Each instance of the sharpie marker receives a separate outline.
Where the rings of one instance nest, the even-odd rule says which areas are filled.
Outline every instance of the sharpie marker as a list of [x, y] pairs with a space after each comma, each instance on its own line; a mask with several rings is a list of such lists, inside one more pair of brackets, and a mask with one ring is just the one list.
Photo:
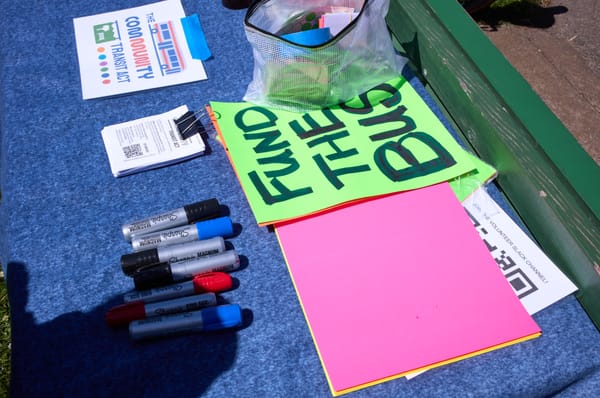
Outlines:
[[216, 293], [231, 289], [233, 284], [231, 276], [223, 272], [212, 272], [204, 274], [196, 275], [192, 280], [174, 284], [170, 284], [162, 287], [139, 291], [133, 291], [125, 294], [123, 298], [125, 303], [136, 301], [148, 303], [201, 293], [210, 292]]
[[177, 313], [194, 310], [217, 305], [217, 299], [215, 293], [202, 293], [204, 294], [178, 298], [170, 300], [146, 304], [140, 301], [120, 305], [112, 308], [106, 313], [105, 318], [108, 325], [112, 327], [123, 326], [134, 320], [140, 320], [155, 316]]
[[136, 252], [153, 248], [212, 238], [218, 236], [225, 237], [233, 234], [233, 226], [229, 217], [226, 216], [203, 221], [190, 225], [174, 228], [140, 236], [132, 236], [131, 241], [133, 249]]
[[200, 310], [168, 315], [133, 321], [129, 324], [129, 334], [132, 339], [137, 340], [192, 332], [211, 331], [215, 331], [230, 328], [238, 327], [242, 325], [242, 314], [240, 306], [236, 304], [227, 304]]
[[161, 230], [168, 229], [187, 224], [200, 220], [214, 217], [219, 214], [219, 202], [213, 198], [181, 207], [176, 209], [149, 217], [145, 219], [126, 224], [122, 226], [122, 233], [126, 241], [130, 241], [133, 235], [142, 235]]
[[171, 263], [205, 256], [219, 253], [225, 251], [225, 242], [222, 237], [218, 236], [213, 238], [201, 240], [175, 245], [155, 248], [133, 253], [126, 254], [121, 256], [121, 266], [123, 271], [126, 275], [130, 275], [143, 268], [162, 263]]
[[240, 266], [239, 257], [235, 250], [229, 250], [219, 254], [168, 264], [162, 264], [148, 268], [134, 274], [133, 277], [136, 289], [141, 290], [162, 286], [181, 281], [191, 280], [194, 276], [210, 272], [227, 272], [237, 270]]

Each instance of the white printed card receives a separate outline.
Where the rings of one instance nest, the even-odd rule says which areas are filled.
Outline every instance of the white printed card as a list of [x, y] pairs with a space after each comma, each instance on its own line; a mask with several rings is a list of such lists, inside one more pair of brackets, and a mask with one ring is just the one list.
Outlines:
[[188, 107], [184, 105], [165, 113], [105, 127], [101, 133], [109, 160], [112, 173], [115, 177], [119, 177], [180, 162], [203, 154], [205, 150], [205, 144], [200, 134], [195, 134], [184, 140], [181, 136], [175, 121], [188, 112]]

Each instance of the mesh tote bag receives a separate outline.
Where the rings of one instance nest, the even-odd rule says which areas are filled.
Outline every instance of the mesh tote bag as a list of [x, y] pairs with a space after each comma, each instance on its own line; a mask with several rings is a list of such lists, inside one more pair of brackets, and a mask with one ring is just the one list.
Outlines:
[[[323, 108], [343, 102], [383, 82], [398, 76], [405, 61], [396, 54], [385, 20], [390, 0], [260, 0], [254, 2], [247, 11], [244, 23], [245, 32], [253, 50], [254, 64], [253, 77], [247, 89], [244, 100], [265, 106], [300, 112]], [[347, 22], [329, 27], [320, 27], [332, 21], [338, 22], [348, 17]]]

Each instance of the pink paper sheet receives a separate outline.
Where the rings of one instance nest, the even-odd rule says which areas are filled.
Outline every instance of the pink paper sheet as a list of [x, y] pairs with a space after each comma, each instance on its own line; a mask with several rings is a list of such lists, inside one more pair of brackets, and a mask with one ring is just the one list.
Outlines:
[[277, 226], [276, 230], [293, 280], [333, 393], [349, 392], [365, 384], [388, 378], [519, 339], [538, 336], [539, 328], [520, 303], [474, 228], [469, 218], [447, 183], [384, 197], [348, 206], [316, 216]]

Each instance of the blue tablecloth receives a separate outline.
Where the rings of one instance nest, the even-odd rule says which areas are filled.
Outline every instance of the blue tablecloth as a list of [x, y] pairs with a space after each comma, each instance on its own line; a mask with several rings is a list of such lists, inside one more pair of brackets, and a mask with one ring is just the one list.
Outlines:
[[[328, 384], [274, 234], [267, 229], [258, 227], [223, 149], [211, 138], [209, 154], [183, 163], [118, 179], [111, 175], [100, 131], [104, 126], [170, 110], [183, 104], [198, 110], [210, 101], [241, 101], [252, 74], [253, 57], [243, 29], [244, 10], [227, 10], [219, 0], [182, 1], [187, 14], [199, 13], [213, 58], [205, 62], [209, 80], [112, 98], [82, 101], [72, 18], [145, 4], [142, 0], [91, 2], [73, 1], [53, 2], [1, 0], [3, 27], [0, 31], [1, 100], [0, 207], [0, 260], [7, 279], [11, 311], [12, 335], [12, 368], [11, 391], [13, 397], [91, 397], [95, 396], [164, 397], [330, 397]], [[119, 232], [122, 223], [214, 196], [228, 207], [232, 220], [242, 229], [230, 242], [242, 256], [246, 266], [235, 274], [241, 285], [222, 296], [248, 310], [250, 324], [241, 330], [214, 334], [197, 334], [138, 344], [131, 342], [125, 330], [112, 330], [103, 322], [106, 310], [122, 301], [122, 294], [132, 288], [132, 281], [120, 271], [119, 256], [131, 250]], [[511, 396], [592, 396], [600, 390], [600, 336], [573, 295], [534, 315], [543, 332], [543, 337], [430, 371], [412, 380], [398, 379], [352, 393], [348, 397], [394, 396], [417, 397], [448, 396], [506, 397]]]

